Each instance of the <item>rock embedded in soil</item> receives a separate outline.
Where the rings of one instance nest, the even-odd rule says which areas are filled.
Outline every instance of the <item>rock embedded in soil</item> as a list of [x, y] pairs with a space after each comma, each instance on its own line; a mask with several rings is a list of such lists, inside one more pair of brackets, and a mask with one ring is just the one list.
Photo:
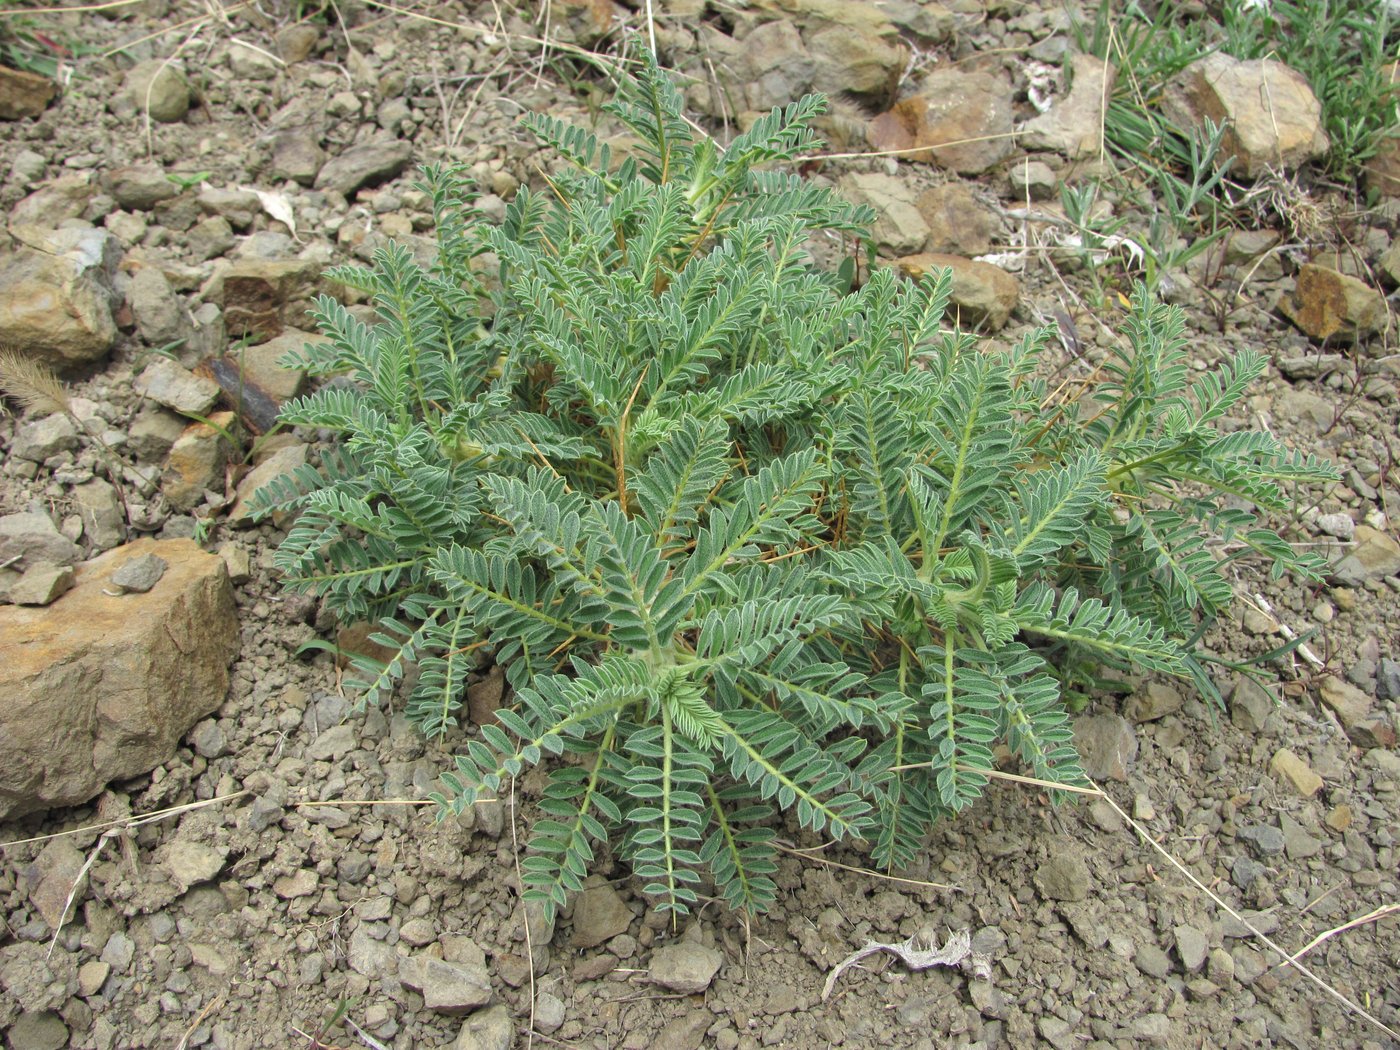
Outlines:
[[1015, 277], [995, 265], [938, 253], [922, 253], [897, 259], [896, 264], [905, 275], [917, 281], [932, 270], [945, 268], [952, 271], [951, 315], [965, 328], [980, 326], [991, 332], [999, 331], [1007, 322], [1020, 297], [1020, 285]]
[[132, 276], [127, 289], [127, 303], [136, 322], [138, 335], [148, 346], [160, 348], [188, 339], [193, 330], [193, 324], [164, 273], [155, 266], [143, 266]]
[[112, 169], [103, 175], [101, 183], [120, 207], [129, 211], [150, 211], [163, 201], [179, 196], [180, 189], [161, 166], [150, 164], [136, 164]]
[[29, 241], [34, 247], [23, 247], [0, 259], [0, 343], [18, 347], [27, 355], [61, 373], [104, 359], [119, 335], [113, 313], [116, 300], [112, 282], [121, 253], [119, 242], [108, 231], [89, 228], [41, 232]]
[[79, 448], [79, 431], [67, 414], [57, 412], [44, 417], [26, 421], [18, 427], [10, 446], [10, 454], [21, 459], [41, 464], [64, 451], [71, 451]]
[[58, 1014], [51, 1011], [23, 1013], [9, 1029], [7, 1035], [7, 1044], [17, 1050], [60, 1050], [69, 1044], [70, 1031]]
[[[40, 809], [83, 802], [97, 794], [109, 781], [141, 775], [170, 758], [180, 740], [197, 721], [222, 703], [228, 681], [228, 664], [240, 645], [232, 595], [222, 561], [186, 540], [138, 540], [78, 567], [76, 588], [46, 609], [0, 607], [0, 693], [12, 699], [0, 707], [0, 820]], [[161, 584], [147, 594], [112, 597], [103, 593], [113, 572], [133, 555], [156, 553], [171, 565]]]
[[711, 984], [723, 961], [723, 956], [716, 950], [688, 940], [662, 946], [653, 952], [648, 971], [649, 978], [653, 983], [677, 992], [688, 994], [703, 992]]
[[454, 1045], [454, 1050], [510, 1050], [514, 1036], [514, 1029], [509, 1010], [505, 1005], [499, 1004], [474, 1013], [464, 1024]]
[[1040, 865], [1034, 876], [1035, 886], [1047, 900], [1071, 902], [1085, 901], [1089, 894], [1091, 879], [1088, 867], [1068, 839], [1057, 839], [1053, 856]]
[[897, 254], [911, 253], [922, 249], [930, 231], [915, 203], [914, 191], [907, 181], [881, 173], [850, 173], [839, 180], [838, 189], [842, 196], [853, 203], [868, 206], [874, 210], [876, 217], [871, 233], [878, 248]]
[[16, 558], [23, 567], [43, 562], [58, 565], [72, 565], [82, 557], [82, 551], [77, 545], [61, 534], [48, 514], [37, 508], [0, 517], [0, 563], [12, 563]]
[[484, 964], [468, 964], [448, 962], [431, 956], [420, 956], [403, 959], [399, 967], [399, 979], [408, 987], [418, 991], [423, 995], [425, 1006], [440, 1013], [462, 1014], [489, 1004], [493, 995], [489, 973]]
[[1305, 798], [1313, 797], [1324, 785], [1322, 778], [1302, 759], [1291, 750], [1285, 748], [1277, 750], [1270, 761], [1270, 772], [1287, 782], [1297, 794]]
[[1012, 90], [1003, 80], [990, 74], [949, 69], [936, 71], [926, 78], [918, 93], [903, 99], [871, 122], [866, 135], [874, 150], [917, 150], [901, 156], [905, 160], [936, 164], [965, 175], [982, 174], [1009, 156], [1013, 149]]
[[122, 90], [122, 96], [138, 116], [148, 112], [153, 120], [163, 123], [181, 122], [190, 109], [191, 91], [182, 63], [162, 59], [153, 59], [139, 63], [127, 73]]
[[598, 876], [590, 876], [574, 905], [571, 944], [575, 949], [594, 948], [629, 930], [633, 917], [632, 912], [610, 883]]
[[1139, 724], [1158, 720], [1180, 709], [1185, 701], [1182, 694], [1172, 686], [1161, 682], [1150, 682], [1129, 697], [1124, 706], [1124, 714], [1131, 722]]
[[253, 337], [264, 341], [281, 334], [285, 328], [305, 324], [316, 288], [319, 267], [314, 261], [298, 260], [241, 259], [235, 262], [224, 276], [222, 291], [223, 316], [228, 333], [233, 338]]
[[407, 167], [412, 155], [412, 149], [409, 143], [399, 140], [382, 140], [351, 147], [322, 166], [315, 179], [315, 188], [323, 190], [333, 190], [347, 197], [365, 186], [376, 185], [397, 176]]
[[916, 205], [930, 233], [922, 247], [924, 251], [965, 256], [983, 255], [990, 250], [999, 227], [999, 219], [994, 211], [978, 199], [971, 188], [963, 182], [952, 182], [924, 190], [916, 199]]
[[1184, 129], [1202, 129], [1206, 120], [1228, 125], [1223, 141], [1223, 157], [1234, 157], [1230, 177], [1252, 179], [1278, 168], [1290, 170], [1325, 154], [1330, 144], [1321, 122], [1321, 106], [1304, 76], [1275, 60], [1241, 60], [1217, 51], [1188, 65], [1169, 85], [1163, 108], [1168, 118]]
[[1020, 128], [1020, 144], [1024, 149], [1056, 151], [1072, 161], [1099, 156], [1103, 147], [1102, 138], [1106, 103], [1111, 97], [1117, 71], [1101, 59], [1087, 54], [1077, 54], [1071, 57], [1071, 81], [1068, 93], [1058, 98], [1048, 111], [1030, 119]]
[[226, 435], [237, 421], [231, 412], [218, 412], [209, 417], [209, 423], [194, 423], [186, 428], [170, 450], [160, 481], [161, 490], [172, 507], [178, 511], [189, 512], [204, 502], [206, 491], [223, 491], [225, 470], [231, 450]]
[[1280, 310], [1296, 327], [1315, 340], [1336, 340], [1354, 342], [1382, 331], [1390, 320], [1386, 299], [1368, 284], [1359, 279], [1313, 263], [1305, 263], [1300, 267], [1292, 294], [1284, 296], [1279, 303]]
[[1084, 770], [1092, 779], [1113, 779], [1124, 783], [1138, 753], [1138, 741], [1130, 723], [1118, 714], [1100, 714], [1078, 718], [1073, 728], [1075, 746], [1079, 752]]
[[1174, 928], [1175, 944], [1178, 956], [1186, 973], [1191, 974], [1199, 972], [1205, 964], [1209, 948], [1209, 941], [1203, 932], [1191, 925], [1179, 925]]
[[1253, 679], [1244, 675], [1239, 675], [1230, 694], [1230, 715], [1232, 724], [1246, 733], [1258, 733], [1264, 729], [1269, 718], [1275, 708], [1275, 702], [1266, 690]]
[[1354, 538], [1355, 546], [1338, 564], [1331, 575], [1335, 581], [1348, 586], [1360, 586], [1370, 581], [1400, 574], [1400, 545], [1386, 533], [1368, 526], [1357, 525], [1355, 529]]
[[[235, 502], [228, 515], [228, 524], [233, 527], [252, 526], [254, 522], [251, 506], [252, 498], [258, 490], [278, 478], [287, 476], [306, 464], [307, 448], [304, 444], [298, 443], [280, 448], [260, 463], [239, 482]], [[289, 514], [274, 512], [272, 519], [275, 525], [282, 528]]]

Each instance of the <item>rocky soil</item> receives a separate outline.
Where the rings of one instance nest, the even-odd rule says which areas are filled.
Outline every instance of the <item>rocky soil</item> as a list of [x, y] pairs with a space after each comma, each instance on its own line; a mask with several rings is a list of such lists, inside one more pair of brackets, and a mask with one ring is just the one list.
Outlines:
[[[369, 310], [322, 273], [332, 264], [363, 262], [391, 238], [431, 254], [431, 204], [415, 185], [414, 165], [451, 159], [471, 169], [495, 218], [520, 184], [543, 185], [537, 148], [514, 124], [529, 109], [592, 123], [609, 88], [568, 49], [608, 51], [647, 29], [645, 12], [596, 0], [388, 7], [343, 2], [329, 22], [313, 9], [143, 2], [45, 22], [48, 37], [76, 53], [57, 99], [44, 81], [0, 74], [0, 342], [61, 372], [67, 387], [0, 427], [0, 767], [0, 1032], [13, 1050], [150, 1047], [657, 1047], [1385, 1047], [1400, 1043], [1281, 961], [1257, 933], [1295, 953], [1330, 931], [1303, 959], [1318, 978], [1392, 1030], [1400, 1029], [1398, 702], [1400, 698], [1400, 492], [1392, 290], [1400, 275], [1396, 201], [1370, 207], [1311, 178], [1308, 163], [1327, 147], [1305, 81], [1216, 59], [1188, 72], [1172, 105], [1229, 113], [1242, 172], [1262, 179], [1258, 219], [1162, 282], [1189, 313], [1198, 367], [1250, 345], [1273, 362], [1239, 418], [1335, 460], [1345, 481], [1301, 511], [1289, 534], [1333, 559], [1332, 579], [1318, 588], [1238, 570], [1241, 613], [1206, 639], [1223, 656], [1247, 660], [1315, 629], [1308, 648], [1264, 666], [1281, 702], [1247, 679], [1222, 676], [1223, 712], [1180, 685], [1144, 680], [1077, 716], [1087, 769], [1143, 831], [1248, 922], [1234, 918], [1142, 840], [1103, 797], [1053, 808], [1037, 788], [996, 781], [982, 803], [935, 833], [918, 865], [892, 879], [861, 870], [866, 858], [791, 832], [776, 911], [748, 924], [713, 904], [673, 931], [606, 856], [586, 891], [551, 928], [518, 902], [517, 865], [538, 782], [441, 825], [421, 800], [464, 735], [430, 747], [394, 710], [354, 711], [332, 654], [307, 642], [372, 643], [281, 589], [270, 556], [287, 521], [252, 527], [241, 501], [262, 482], [319, 457], [318, 435], [275, 431], [275, 407], [305, 384], [277, 359], [311, 336], [307, 308], [323, 292]], [[701, 121], [718, 135], [812, 88], [841, 99], [824, 129], [837, 151], [904, 150], [903, 154], [811, 161], [807, 172], [876, 207], [879, 254], [908, 272], [953, 265], [960, 321], [1004, 342], [1046, 322], [1062, 333], [1064, 377], [1085, 376], [1113, 335], [1130, 250], [1095, 261], [1065, 241], [1057, 187], [1105, 176], [1098, 129], [1111, 67], [1074, 51], [1067, 10], [1055, 4], [680, 0], [656, 6], [655, 39]], [[826, 974], [866, 942], [945, 937], [964, 929], [989, 970], [908, 969], [882, 954], [845, 973], [823, 1001]], [[1266, 120], [1249, 110], [1250, 75], [1284, 86]], [[1130, 235], [1149, 219], [1107, 188], [1101, 202]], [[499, 699], [499, 678], [473, 686], [479, 704]]]

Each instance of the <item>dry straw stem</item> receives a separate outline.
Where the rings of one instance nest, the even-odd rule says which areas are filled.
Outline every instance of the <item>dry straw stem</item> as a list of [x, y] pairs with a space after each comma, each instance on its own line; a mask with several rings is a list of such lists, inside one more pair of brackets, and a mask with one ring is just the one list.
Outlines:
[[1400, 1033], [1394, 1030], [1320, 978], [1299, 960], [1302, 955], [1336, 933], [1400, 913], [1400, 905], [1387, 905], [1320, 936], [1296, 953], [1291, 954], [1261, 931], [1202, 882], [1180, 861], [1154, 839], [1149, 831], [1125, 812], [1114, 799], [1095, 784], [1088, 787], [1068, 785], [996, 771], [981, 770], [982, 774], [1007, 781], [1100, 798], [1104, 800], [1126, 824], [1132, 828], [1142, 840], [1165, 859], [1197, 888], [1281, 958], [1280, 967], [1291, 966], [1350, 1012], [1364, 1019], [1393, 1038], [1400, 1039]]
[[23, 408], [46, 414], [61, 413], [71, 415], [72, 409], [64, 387], [51, 370], [37, 360], [14, 349], [0, 349], [0, 392], [18, 401]]

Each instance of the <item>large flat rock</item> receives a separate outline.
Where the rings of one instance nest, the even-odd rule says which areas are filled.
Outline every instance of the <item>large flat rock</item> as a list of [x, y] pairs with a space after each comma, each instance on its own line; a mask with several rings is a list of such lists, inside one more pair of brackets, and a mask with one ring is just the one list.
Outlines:
[[[141, 775], [170, 758], [183, 734], [223, 702], [228, 684], [228, 665], [238, 651], [239, 635], [232, 592], [223, 560], [188, 540], [139, 540], [77, 566], [77, 585], [47, 608], [0, 606], [0, 778], [0, 820], [51, 807], [78, 804], [97, 795], [109, 781]], [[109, 578], [128, 561], [154, 553], [169, 566], [150, 592], [117, 594]]]

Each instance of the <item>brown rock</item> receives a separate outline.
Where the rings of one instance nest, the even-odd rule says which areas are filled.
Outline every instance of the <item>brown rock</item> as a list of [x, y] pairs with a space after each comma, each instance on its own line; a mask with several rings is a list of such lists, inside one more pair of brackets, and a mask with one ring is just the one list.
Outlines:
[[1084, 53], [1072, 56], [1072, 79], [1068, 93], [1057, 100], [1048, 111], [1028, 121], [1021, 130], [1021, 143], [1024, 148], [1053, 150], [1072, 160], [1100, 156], [1106, 103], [1111, 96], [1116, 70], [1099, 58]]
[[955, 318], [963, 327], [981, 326], [990, 332], [1003, 328], [1019, 299], [1019, 284], [1015, 277], [993, 265], [956, 256], [937, 253], [923, 253], [896, 260], [896, 264], [905, 275], [917, 280], [933, 269], [947, 268], [952, 270], [953, 282], [951, 301]]
[[1311, 262], [1300, 267], [1293, 295], [1283, 297], [1279, 305], [1285, 316], [1307, 335], [1318, 340], [1335, 339], [1351, 342], [1383, 330], [1388, 320], [1388, 307], [1383, 296], [1361, 280]]
[[268, 342], [247, 346], [232, 352], [244, 378], [278, 403], [299, 395], [305, 382], [305, 373], [302, 369], [281, 367], [280, 360], [289, 353], [299, 352], [306, 343], [320, 344], [328, 341], [324, 335], [289, 329]]
[[875, 150], [920, 150], [902, 155], [908, 160], [935, 163], [963, 174], [980, 174], [1006, 158], [1013, 150], [1013, 128], [1010, 87], [990, 74], [944, 70], [930, 75], [919, 93], [904, 99], [872, 121], [866, 135]]
[[1277, 750], [1270, 762], [1270, 771], [1276, 776], [1286, 780], [1300, 796], [1307, 798], [1315, 795], [1325, 785], [1322, 779], [1303, 759], [1287, 748]]
[[1392, 131], [1388, 131], [1380, 140], [1374, 154], [1365, 162], [1364, 169], [1365, 184], [1368, 191], [1382, 197], [1400, 197], [1400, 136], [1396, 136]]
[[[307, 446], [299, 442], [278, 448], [244, 477], [238, 484], [236, 500], [228, 515], [228, 524], [234, 528], [254, 525], [251, 509], [252, 496], [260, 489], [275, 479], [292, 473], [306, 463]], [[284, 527], [286, 521], [278, 522], [287, 515], [274, 512], [271, 519], [278, 528]]]
[[232, 412], [218, 412], [209, 417], [210, 423], [194, 423], [187, 427], [171, 448], [161, 479], [161, 488], [173, 508], [188, 512], [204, 501], [206, 490], [222, 492], [224, 488], [224, 474], [231, 448], [226, 435], [234, 427], [236, 420]]
[[263, 341], [279, 335], [284, 328], [306, 323], [318, 276], [316, 264], [300, 260], [241, 260], [234, 263], [223, 279], [224, 320], [230, 338], [250, 336]]
[[484, 677], [468, 685], [467, 693], [469, 717], [472, 723], [479, 726], [496, 723], [495, 713], [502, 705], [505, 686], [504, 670], [501, 666], [495, 664]]
[[28, 117], [36, 117], [43, 113], [56, 94], [57, 86], [52, 80], [36, 74], [0, 66], [0, 120], [15, 120]]
[[[0, 607], [0, 694], [8, 699], [0, 708], [0, 820], [41, 809], [76, 804], [92, 798], [111, 780], [138, 776], [170, 758], [182, 736], [202, 717], [221, 705], [228, 685], [227, 666], [239, 647], [238, 625], [224, 562], [188, 540], [140, 540], [116, 549], [78, 567], [77, 586], [50, 608]], [[114, 597], [104, 594], [111, 574], [134, 556], [155, 553], [170, 565], [159, 584], [148, 593]]]
[[908, 64], [909, 52], [901, 41], [898, 28], [878, 4], [851, 3], [847, 0], [763, 0], [763, 5], [792, 18], [801, 30], [803, 40], [815, 63], [814, 89], [833, 95], [844, 94], [884, 104], [888, 102]]
[[989, 251], [998, 229], [999, 221], [995, 212], [979, 201], [969, 186], [961, 182], [952, 182], [923, 191], [916, 200], [916, 206], [931, 232], [923, 247], [925, 251], [966, 256], [982, 255]]
[[[67, 219], [79, 218], [83, 215], [96, 192], [94, 176], [91, 171], [60, 176], [45, 183], [14, 205], [10, 214], [11, 226], [30, 225], [43, 229], [54, 229]], [[42, 245], [34, 245], [39, 251], [50, 250]]]
[[1270, 168], [1292, 169], [1327, 152], [1330, 143], [1321, 123], [1321, 107], [1303, 75], [1274, 60], [1239, 60], [1217, 51], [1189, 65], [1172, 81], [1163, 104], [1167, 117], [1185, 129], [1201, 128], [1206, 120], [1228, 125], [1223, 142], [1224, 156], [1234, 156], [1231, 177], [1256, 178]]

